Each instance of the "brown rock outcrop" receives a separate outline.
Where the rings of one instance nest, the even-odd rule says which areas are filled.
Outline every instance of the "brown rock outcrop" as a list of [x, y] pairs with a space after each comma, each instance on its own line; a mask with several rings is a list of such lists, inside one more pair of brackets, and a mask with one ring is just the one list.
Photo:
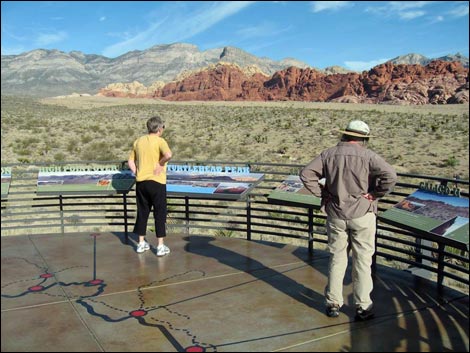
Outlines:
[[161, 91], [160, 97], [164, 99], [177, 101], [194, 100], [262, 100], [262, 97], [256, 93], [258, 89], [268, 77], [260, 73], [256, 73], [253, 75], [244, 72], [241, 68], [236, 65], [230, 64], [218, 64], [206, 70], [202, 70], [184, 78], [183, 80], [169, 83], [164, 86]]
[[265, 82], [263, 93], [268, 100], [289, 100], [312, 101], [328, 101], [345, 95], [352, 96], [362, 96], [364, 92], [359, 80], [359, 74], [354, 73], [327, 75], [310, 68], [302, 69], [292, 67], [282, 71], [276, 72], [269, 81]]

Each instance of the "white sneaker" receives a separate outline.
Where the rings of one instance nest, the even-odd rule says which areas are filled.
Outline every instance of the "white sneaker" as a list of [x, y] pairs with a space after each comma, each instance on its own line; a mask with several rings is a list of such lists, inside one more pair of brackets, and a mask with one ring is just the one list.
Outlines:
[[170, 249], [165, 245], [162, 245], [157, 247], [157, 251], [156, 255], [159, 256], [163, 256], [170, 253]]
[[139, 253], [143, 253], [145, 251], [150, 249], [150, 245], [145, 241], [141, 242], [140, 242], [137, 247], [136, 252]]

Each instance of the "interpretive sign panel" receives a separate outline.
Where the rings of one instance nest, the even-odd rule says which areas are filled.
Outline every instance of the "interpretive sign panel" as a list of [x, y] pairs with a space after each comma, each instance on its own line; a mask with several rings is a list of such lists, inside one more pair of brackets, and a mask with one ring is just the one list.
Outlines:
[[130, 170], [120, 170], [117, 168], [89, 167], [81, 168], [58, 167], [40, 169], [37, 182], [37, 194], [58, 194], [99, 193], [119, 193], [128, 192], [135, 182], [135, 177]]
[[7, 167], [2, 167], [1, 170], [1, 198], [5, 200], [8, 196], [11, 180], [11, 168]]
[[299, 176], [290, 175], [274, 190], [270, 193], [268, 197], [268, 201], [272, 203], [279, 204], [295, 206], [311, 207], [319, 209], [321, 204], [321, 199], [311, 194], [304, 186]]
[[380, 214], [379, 219], [397, 226], [404, 226], [409, 229], [414, 229], [430, 233], [432, 235], [441, 236], [468, 245], [469, 241], [469, 199], [450, 195], [437, 193], [425, 190], [417, 190], [393, 207]]
[[[226, 199], [239, 199], [243, 197], [258, 183], [264, 178], [264, 174], [250, 173], [249, 167], [190, 166], [168, 165], [167, 172], [167, 194], [176, 195]], [[105, 193], [128, 192], [135, 183], [135, 175], [129, 170], [120, 170], [116, 167], [105, 168], [101, 167], [47, 167], [39, 171], [37, 185], [37, 193], [50, 194]]]
[[167, 172], [167, 194], [175, 196], [186, 196], [227, 199], [240, 199], [247, 195], [250, 190], [264, 178], [264, 174], [252, 173], [251, 174], [248, 167], [224, 167], [202, 166], [185, 166], [169, 165]]

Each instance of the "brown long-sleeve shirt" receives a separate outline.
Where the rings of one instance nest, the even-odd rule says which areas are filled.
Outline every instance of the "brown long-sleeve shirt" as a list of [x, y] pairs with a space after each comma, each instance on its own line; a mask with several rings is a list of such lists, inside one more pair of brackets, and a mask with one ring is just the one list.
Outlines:
[[[384, 196], [392, 190], [397, 180], [396, 172], [386, 161], [374, 152], [357, 143], [349, 142], [339, 142], [337, 145], [324, 151], [301, 170], [300, 177], [306, 188], [317, 197], [322, 197], [322, 202], [325, 206], [325, 211], [329, 216], [346, 220], [362, 217], [368, 212], [377, 213], [377, 200], [371, 201], [362, 195], [369, 194], [377, 199]], [[322, 178], [326, 179], [325, 187], [321, 188], [318, 182]]]

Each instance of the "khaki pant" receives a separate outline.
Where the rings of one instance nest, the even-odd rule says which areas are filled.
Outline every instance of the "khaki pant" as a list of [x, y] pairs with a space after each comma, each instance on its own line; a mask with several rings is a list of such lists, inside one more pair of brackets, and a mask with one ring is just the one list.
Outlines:
[[375, 249], [376, 215], [370, 211], [365, 216], [351, 220], [344, 220], [328, 217], [327, 221], [328, 245], [330, 256], [328, 278], [328, 283], [325, 289], [326, 305], [337, 304], [341, 307], [344, 303], [343, 296], [343, 282], [348, 263], [348, 238], [350, 239], [352, 252], [352, 273], [354, 304], [363, 309], [367, 309], [372, 306], [372, 301], [370, 297], [373, 287], [371, 272], [372, 259]]

